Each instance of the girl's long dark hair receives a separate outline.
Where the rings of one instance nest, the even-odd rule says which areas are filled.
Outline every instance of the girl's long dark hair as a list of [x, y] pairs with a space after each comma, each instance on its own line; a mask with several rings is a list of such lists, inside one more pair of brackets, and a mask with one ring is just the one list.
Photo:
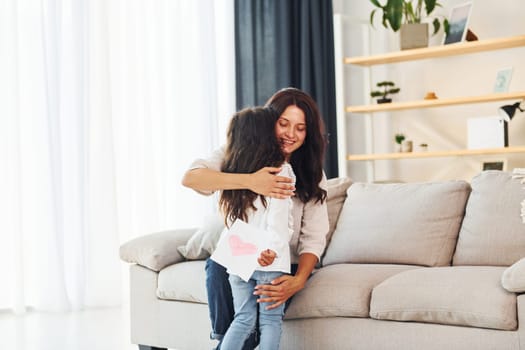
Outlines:
[[306, 137], [302, 146], [292, 153], [289, 161], [296, 175], [295, 194], [303, 203], [313, 200], [323, 202], [326, 198], [326, 191], [318, 187], [323, 175], [323, 164], [326, 145], [324, 134], [324, 124], [316, 103], [308, 94], [301, 90], [294, 88], [286, 88], [278, 91], [268, 100], [265, 106], [269, 107], [273, 110], [280, 116], [288, 106], [294, 105], [301, 109], [305, 115], [306, 129]]
[[[225, 156], [221, 171], [228, 173], [252, 173], [268, 166], [277, 167], [283, 163], [285, 158], [275, 134], [275, 125], [279, 115], [270, 108], [261, 107], [243, 109], [233, 115], [228, 128]], [[246, 221], [249, 208], [256, 209], [253, 203], [259, 194], [246, 189], [236, 190], [223, 190], [220, 197], [219, 205], [225, 216], [226, 223], [239, 219]], [[266, 207], [266, 199], [261, 195], [262, 202]]]

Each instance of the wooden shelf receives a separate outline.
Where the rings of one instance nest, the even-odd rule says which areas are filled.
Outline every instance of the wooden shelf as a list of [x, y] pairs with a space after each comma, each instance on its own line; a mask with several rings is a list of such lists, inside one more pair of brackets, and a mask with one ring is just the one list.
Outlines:
[[428, 108], [444, 106], [490, 102], [517, 99], [525, 99], [525, 91], [520, 92], [502, 93], [494, 93], [486, 95], [465, 97], [428, 100], [424, 100], [405, 102], [401, 102], [378, 104], [372, 105], [350, 106], [346, 107], [345, 111], [349, 113], [368, 113], [414, 109]]
[[470, 149], [447, 151], [436, 151], [400, 153], [372, 154], [362, 154], [348, 155], [346, 160], [357, 161], [384, 160], [409, 159], [429, 158], [438, 157], [472, 156], [481, 155], [493, 155], [500, 154], [521, 153], [525, 153], [525, 146], [516, 146], [514, 147], [484, 149]]
[[351, 64], [365, 66], [369, 66], [381, 64], [387, 64], [408, 61], [467, 54], [495, 50], [525, 46], [525, 35], [493, 39], [459, 43], [407, 50], [372, 56], [350, 57], [344, 57], [344, 64]]

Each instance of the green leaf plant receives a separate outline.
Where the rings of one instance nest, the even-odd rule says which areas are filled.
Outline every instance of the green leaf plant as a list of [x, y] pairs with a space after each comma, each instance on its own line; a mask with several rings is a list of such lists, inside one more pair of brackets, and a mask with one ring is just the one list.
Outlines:
[[385, 28], [389, 28], [396, 32], [400, 29], [402, 24], [421, 23], [423, 18], [434, 18], [432, 22], [433, 27], [433, 31], [432, 35], [435, 35], [441, 27], [442, 22], [445, 33], [448, 33], [449, 29], [449, 21], [441, 16], [431, 16], [436, 7], [442, 7], [442, 5], [435, 0], [387, 0], [386, 4], [382, 5], [378, 0], [369, 0], [377, 8], [372, 11], [370, 15], [370, 23], [373, 27], [374, 21], [374, 17], [377, 11], [382, 11], [382, 24]]

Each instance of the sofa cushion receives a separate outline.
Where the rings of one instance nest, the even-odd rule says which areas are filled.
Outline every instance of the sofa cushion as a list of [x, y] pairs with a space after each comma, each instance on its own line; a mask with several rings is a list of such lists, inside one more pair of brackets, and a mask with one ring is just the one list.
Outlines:
[[519, 179], [513, 179], [510, 173], [498, 171], [485, 171], [474, 177], [471, 182], [472, 192], [467, 203], [465, 216], [460, 231], [452, 265], [492, 265], [509, 266], [525, 256], [525, 226], [522, 222], [520, 215], [521, 209], [521, 202], [525, 197], [525, 190]]
[[377, 184], [355, 183], [348, 189], [348, 196], [343, 206], [337, 226], [323, 260], [323, 265], [342, 263], [385, 263], [436, 266], [449, 265], [451, 260], [470, 187], [465, 181], [449, 181], [447, 182], [395, 184]]
[[131, 263], [135, 263], [148, 268], [154, 271], [159, 271], [166, 266], [183, 261], [184, 257], [177, 251], [177, 247], [186, 243], [197, 229], [180, 229], [153, 233], [136, 238], [121, 245], [119, 253], [122, 260]]
[[470, 326], [503, 330], [513, 330], [517, 329], [516, 295], [503, 289], [500, 282], [501, 275], [505, 268], [501, 267], [485, 266], [459, 266], [455, 267], [447, 267], [425, 268], [407, 271], [396, 275], [386, 280], [373, 289], [370, 308], [370, 317], [383, 320], [411, 321], [452, 325]]
[[200, 303], [207, 303], [207, 295], [205, 281], [206, 281], [205, 272], [205, 262], [201, 260], [199, 261], [188, 261], [169, 266], [161, 270], [158, 276], [157, 295], [160, 299], [186, 301]]
[[285, 314], [286, 319], [339, 316], [344, 317], [368, 317], [371, 291], [376, 285], [387, 278], [400, 272], [418, 267], [402, 265], [380, 265], [338, 264], [321, 268], [310, 277], [304, 289], [294, 296]]
[[506, 269], [502, 275], [501, 281], [502, 285], [507, 291], [519, 293], [525, 293], [525, 258], [523, 258], [518, 261]]
[[351, 178], [341, 177], [339, 178], [333, 178], [327, 180], [327, 206], [329, 226], [329, 230], [327, 234], [326, 239], [327, 244], [329, 243], [334, 232], [338, 221], [343, 204], [347, 196], [347, 189], [352, 184]]

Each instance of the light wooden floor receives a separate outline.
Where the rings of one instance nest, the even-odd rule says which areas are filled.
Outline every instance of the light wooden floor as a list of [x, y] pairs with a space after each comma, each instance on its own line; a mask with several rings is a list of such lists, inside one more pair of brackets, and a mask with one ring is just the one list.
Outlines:
[[131, 344], [129, 334], [129, 314], [127, 308], [109, 308], [67, 313], [53, 313], [29, 312], [24, 315], [18, 316], [5, 312], [0, 312], [0, 349], [5, 350], [138, 350], [138, 346]]

